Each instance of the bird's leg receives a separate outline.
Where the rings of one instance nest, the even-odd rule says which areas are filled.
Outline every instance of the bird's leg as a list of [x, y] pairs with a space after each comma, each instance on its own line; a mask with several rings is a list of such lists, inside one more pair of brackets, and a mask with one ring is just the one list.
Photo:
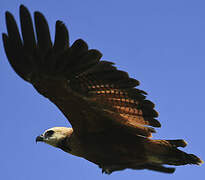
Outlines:
[[112, 172], [111, 173], [110, 169], [106, 169], [102, 168], [102, 173], [104, 173], [110, 175]]

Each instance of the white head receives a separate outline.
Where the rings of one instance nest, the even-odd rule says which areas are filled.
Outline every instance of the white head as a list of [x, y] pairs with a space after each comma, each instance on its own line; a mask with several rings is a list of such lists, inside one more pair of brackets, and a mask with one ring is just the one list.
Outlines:
[[70, 137], [73, 132], [73, 129], [72, 128], [62, 127], [55, 127], [48, 129], [41, 135], [36, 137], [36, 142], [44, 142], [55, 147], [58, 147], [59, 142], [60, 142], [67, 137]]

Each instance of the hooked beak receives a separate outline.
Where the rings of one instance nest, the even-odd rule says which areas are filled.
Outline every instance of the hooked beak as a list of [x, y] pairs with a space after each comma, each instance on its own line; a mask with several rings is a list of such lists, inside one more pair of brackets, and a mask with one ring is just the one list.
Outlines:
[[43, 142], [44, 140], [44, 139], [43, 135], [39, 135], [41, 136], [37, 136], [36, 139], [36, 143], [39, 142]]

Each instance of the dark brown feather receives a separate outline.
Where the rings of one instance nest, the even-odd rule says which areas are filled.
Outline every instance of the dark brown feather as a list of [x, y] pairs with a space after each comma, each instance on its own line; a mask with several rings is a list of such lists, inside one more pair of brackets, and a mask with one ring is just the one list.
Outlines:
[[[48, 25], [43, 15], [39, 12], [34, 13], [37, 44], [36, 46], [34, 31], [30, 14], [24, 6], [20, 6], [20, 14], [23, 42], [21, 40], [16, 23], [12, 15], [7, 12], [6, 17], [8, 36], [3, 35], [6, 53], [11, 64], [18, 74], [26, 80], [30, 81], [39, 92], [58, 106], [71, 123], [75, 130], [79, 132], [86, 126], [89, 133], [105, 130], [109, 127], [116, 126], [124, 127], [127, 131], [131, 131], [144, 136], [150, 136], [154, 129], [146, 126], [160, 127], [160, 123], [155, 119], [158, 115], [154, 109], [154, 104], [149, 101], [145, 100], [145, 92], [134, 87], [139, 85], [139, 81], [129, 77], [128, 73], [117, 69], [111, 62], [104, 61], [100, 61], [102, 54], [97, 50], [92, 49], [88, 50], [87, 43], [80, 39], [75, 41], [73, 45], [69, 48], [69, 42], [68, 32], [64, 24], [58, 20], [56, 23], [56, 33], [54, 46], [52, 45]], [[14, 45], [9, 41], [14, 40]], [[83, 121], [83, 127], [80, 122]]]
[[66, 27], [63, 23], [64, 22], [59, 21], [56, 21], [56, 26], [55, 39], [53, 48], [55, 52], [58, 52], [68, 48], [69, 46], [69, 38], [68, 31]]
[[20, 20], [21, 24], [21, 28], [23, 40], [25, 51], [29, 52], [27, 53], [30, 54], [34, 54], [35, 49], [37, 48], [36, 46], [36, 42], [34, 32], [32, 20], [30, 14], [27, 9], [23, 6], [20, 6], [20, 16], [21, 17]]
[[[35, 24], [37, 39], [38, 48], [40, 53], [43, 58], [50, 48], [51, 48], [52, 44], [50, 36], [49, 28], [46, 20], [43, 15], [39, 12], [35, 12], [34, 14]], [[20, 17], [25, 17], [25, 14], [24, 14]]]

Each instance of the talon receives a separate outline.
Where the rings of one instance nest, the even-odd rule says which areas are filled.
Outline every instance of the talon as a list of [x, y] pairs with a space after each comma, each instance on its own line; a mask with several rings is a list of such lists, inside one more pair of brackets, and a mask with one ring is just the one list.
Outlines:
[[109, 170], [110, 169], [104, 168], [106, 169], [102, 168], [102, 175], [104, 173], [109, 175], [110, 174], [113, 172]]
[[105, 169], [104, 172], [109, 175], [110, 174], [112, 173], [109, 169]]

